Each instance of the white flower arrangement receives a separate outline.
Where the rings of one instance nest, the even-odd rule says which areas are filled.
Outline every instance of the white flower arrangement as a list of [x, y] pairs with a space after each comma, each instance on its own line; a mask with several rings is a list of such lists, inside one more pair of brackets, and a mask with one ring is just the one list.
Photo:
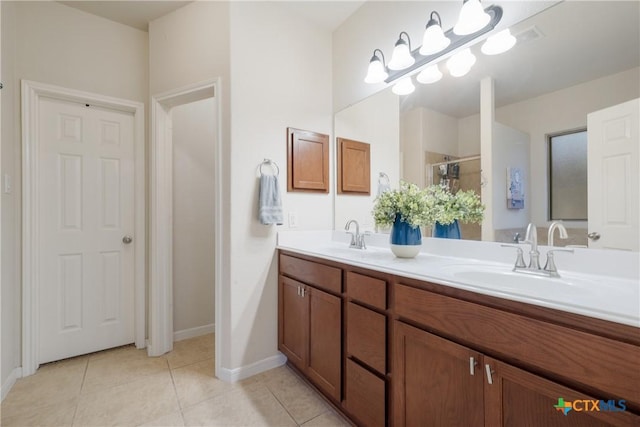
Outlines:
[[401, 181], [400, 189], [387, 191], [376, 198], [375, 204], [372, 213], [377, 226], [391, 226], [399, 214], [401, 221], [408, 223], [411, 227], [431, 226], [437, 222], [444, 225], [451, 224], [456, 220], [466, 223], [481, 223], [484, 215], [484, 208], [478, 194], [471, 190], [452, 193], [446, 188], [439, 185], [433, 185], [423, 189], [414, 184]]

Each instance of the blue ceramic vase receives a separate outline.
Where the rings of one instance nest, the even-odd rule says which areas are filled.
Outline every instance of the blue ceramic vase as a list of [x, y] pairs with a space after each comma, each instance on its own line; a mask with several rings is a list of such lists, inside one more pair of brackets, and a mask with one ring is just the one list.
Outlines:
[[461, 239], [461, 234], [459, 224], [457, 220], [454, 220], [454, 222], [450, 224], [444, 225], [437, 222], [435, 223], [433, 231], [433, 237], [442, 238], [457, 239]]
[[413, 258], [419, 253], [422, 243], [422, 239], [421, 232], [419, 227], [413, 227], [400, 219], [400, 215], [396, 215], [396, 217], [391, 232], [391, 250], [398, 258]]

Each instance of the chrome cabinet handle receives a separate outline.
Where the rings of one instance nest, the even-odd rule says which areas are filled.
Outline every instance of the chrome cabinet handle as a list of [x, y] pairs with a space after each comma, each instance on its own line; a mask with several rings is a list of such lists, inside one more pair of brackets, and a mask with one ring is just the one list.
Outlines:
[[590, 232], [592, 233], [588, 233], [587, 236], [590, 240], [596, 241], [600, 239], [601, 235], [597, 232]]
[[122, 242], [125, 244], [130, 244], [133, 240], [132, 236], [126, 235], [122, 238]]
[[473, 376], [475, 375], [475, 367], [477, 364], [477, 363], [474, 357], [470, 357], [469, 359], [470, 369], [470, 375]]
[[485, 364], [485, 368], [487, 377], [488, 384], [493, 384], [492, 374], [494, 373], [489, 364]]

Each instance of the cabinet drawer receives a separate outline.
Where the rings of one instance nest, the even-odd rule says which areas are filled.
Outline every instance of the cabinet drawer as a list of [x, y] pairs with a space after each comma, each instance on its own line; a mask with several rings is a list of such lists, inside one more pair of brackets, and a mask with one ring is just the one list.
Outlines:
[[637, 365], [640, 358], [640, 347], [519, 315], [398, 284], [395, 288], [395, 309], [398, 316], [421, 324], [431, 329], [505, 359], [552, 373], [554, 377], [580, 384], [591, 390], [596, 390], [612, 398], [624, 399], [637, 406], [640, 402], [640, 370]]
[[351, 272], [347, 272], [346, 281], [346, 285], [348, 297], [352, 299], [372, 306], [384, 310], [387, 308], [386, 301], [386, 282], [383, 280]]
[[386, 317], [369, 309], [357, 305], [353, 303], [349, 302], [347, 306], [347, 353], [363, 362], [383, 375], [386, 371]]
[[281, 254], [279, 263], [280, 273], [325, 290], [338, 294], [342, 292], [341, 269], [324, 265], [309, 261]]
[[379, 378], [360, 366], [354, 361], [347, 359], [346, 364], [346, 387], [345, 406], [350, 414], [356, 418], [361, 425], [369, 427], [385, 426], [386, 411], [385, 384], [384, 380]]

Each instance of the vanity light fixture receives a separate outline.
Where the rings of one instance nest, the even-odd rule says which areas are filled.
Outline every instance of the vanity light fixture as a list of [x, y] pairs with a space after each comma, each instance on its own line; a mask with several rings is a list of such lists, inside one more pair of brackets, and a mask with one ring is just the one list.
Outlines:
[[481, 49], [482, 53], [486, 55], [495, 55], [503, 53], [507, 51], [513, 47], [516, 43], [516, 38], [511, 33], [509, 29], [506, 29], [498, 33], [489, 37], [482, 46]]
[[[411, 50], [411, 44], [409, 35], [406, 32], [402, 31], [399, 36], [399, 38], [395, 45], [392, 55], [391, 59], [388, 65], [389, 69], [394, 70], [403, 70], [411, 66], [415, 63], [415, 59], [412, 55]], [[403, 40], [403, 34], [407, 38]]]
[[415, 87], [410, 76], [403, 78], [396, 83], [392, 88], [392, 92], [398, 95], [407, 95], [415, 91]]
[[423, 84], [429, 84], [434, 83], [440, 80], [443, 76], [443, 75], [439, 68], [437, 64], [429, 66], [420, 72], [417, 76], [417, 81]]
[[[409, 35], [403, 31], [395, 45], [391, 60], [385, 67], [383, 52], [376, 48], [369, 64], [368, 74], [365, 78], [365, 83], [398, 82], [392, 92], [406, 94], [411, 93], [415, 89], [411, 80], [400, 83], [400, 79], [404, 79], [420, 72], [416, 79], [421, 83], [432, 83], [438, 81], [443, 75], [435, 64], [443, 57], [449, 56], [461, 48], [471, 46], [474, 40], [491, 31], [499, 24], [503, 14], [503, 10], [500, 6], [492, 5], [483, 10], [479, 0], [465, 0], [460, 15], [460, 19], [456, 26], [443, 33], [441, 17], [436, 11], [431, 12], [425, 31], [422, 46], [412, 50]], [[467, 74], [475, 61], [475, 56], [467, 49], [467, 53], [456, 59], [450, 58], [451, 64], [450, 69], [452, 76], [461, 76]], [[497, 54], [500, 49], [492, 47], [492, 43], [488, 43], [488, 51]]]
[[461, 77], [467, 74], [476, 61], [476, 57], [471, 52], [469, 48], [467, 48], [456, 54], [450, 58], [447, 62], [447, 67], [450, 73], [454, 77]]
[[[388, 74], [385, 69], [385, 61], [383, 52], [379, 49], [375, 49], [372, 57], [370, 61], [367, 74], [364, 80], [365, 83], [375, 84], [376, 83], [382, 83], [388, 78]], [[379, 53], [381, 58], [376, 55]]]
[[479, 0], [464, 0], [463, 5], [460, 11], [458, 22], [453, 28], [453, 32], [458, 35], [467, 35], [475, 33], [485, 27], [490, 22], [491, 17], [482, 7]]
[[441, 18], [437, 11], [432, 11], [424, 33], [423, 39], [423, 43], [419, 51], [420, 55], [432, 55], [441, 51], [448, 47], [451, 42], [451, 40], [444, 35], [441, 24]]

